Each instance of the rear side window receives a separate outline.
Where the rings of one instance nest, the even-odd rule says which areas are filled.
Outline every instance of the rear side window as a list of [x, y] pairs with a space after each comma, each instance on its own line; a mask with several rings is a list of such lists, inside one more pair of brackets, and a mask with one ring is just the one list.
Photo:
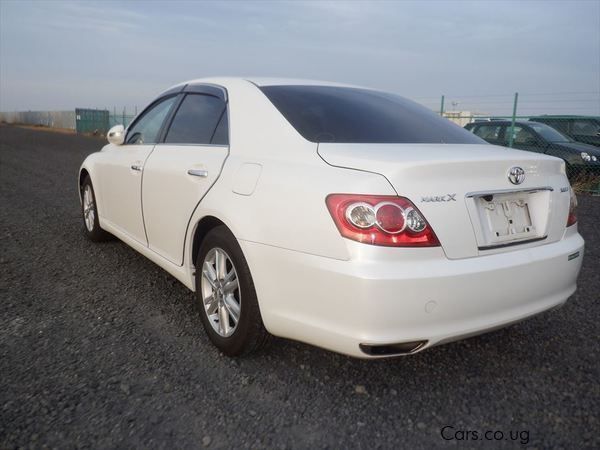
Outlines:
[[464, 143], [481, 144], [485, 141], [418, 104], [395, 95], [364, 89], [327, 86], [271, 86], [261, 87], [262, 91], [289, 122], [304, 138], [312, 142], [357, 143]]
[[498, 140], [500, 136], [501, 126], [499, 125], [480, 125], [475, 131], [474, 133], [483, 139], [488, 140]]
[[220, 120], [213, 135], [211, 143], [215, 145], [229, 145], [228, 132], [229, 132], [228, 127], [228, 117], [227, 110], [224, 110]]
[[165, 139], [165, 143], [182, 144], [210, 144], [221, 118], [226, 112], [226, 104], [220, 99], [214, 96], [198, 94], [187, 94], [175, 114]]
[[[513, 132], [513, 145], [534, 145], [537, 140], [535, 135], [531, 131], [524, 127], [515, 124]], [[510, 128], [507, 127], [506, 134], [507, 142], [510, 136]]]

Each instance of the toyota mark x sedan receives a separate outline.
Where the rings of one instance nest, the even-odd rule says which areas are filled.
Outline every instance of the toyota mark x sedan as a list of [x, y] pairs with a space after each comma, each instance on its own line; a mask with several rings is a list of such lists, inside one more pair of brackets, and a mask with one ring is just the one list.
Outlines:
[[242, 355], [262, 347], [273, 334], [357, 357], [371, 358], [411, 354], [433, 346], [500, 328], [563, 304], [574, 293], [585, 245], [577, 230], [576, 201], [565, 173], [565, 162], [554, 157], [495, 146], [411, 101], [377, 90], [321, 82], [216, 78], [184, 82], [160, 94], [128, 127], [114, 126], [108, 133], [109, 145], [85, 158], [78, 177], [85, 234], [94, 242], [114, 235], [174, 276], [195, 293], [201, 320], [210, 339], [225, 355]]

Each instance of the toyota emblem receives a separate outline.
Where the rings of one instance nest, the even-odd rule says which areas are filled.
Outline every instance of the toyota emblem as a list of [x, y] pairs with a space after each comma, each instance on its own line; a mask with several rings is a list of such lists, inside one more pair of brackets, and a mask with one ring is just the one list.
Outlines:
[[508, 174], [508, 178], [511, 183], [515, 185], [518, 185], [522, 183], [525, 179], [525, 172], [523, 168], [515, 166], [511, 168]]

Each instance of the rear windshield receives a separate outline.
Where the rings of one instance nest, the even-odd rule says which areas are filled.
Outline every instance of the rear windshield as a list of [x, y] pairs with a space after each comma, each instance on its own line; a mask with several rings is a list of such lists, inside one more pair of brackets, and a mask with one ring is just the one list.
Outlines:
[[416, 103], [395, 95], [372, 90], [342, 87], [320, 86], [283, 85], [261, 87], [262, 91], [299, 133], [306, 139], [313, 142], [352, 143], [438, 143], [485, 144], [485, 141], [426, 108]]

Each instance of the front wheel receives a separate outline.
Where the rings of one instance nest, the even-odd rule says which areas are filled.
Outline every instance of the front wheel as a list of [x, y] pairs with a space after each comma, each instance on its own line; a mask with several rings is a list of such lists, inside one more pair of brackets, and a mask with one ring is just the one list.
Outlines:
[[109, 240], [112, 236], [100, 227], [99, 222], [96, 200], [92, 183], [90, 178], [87, 175], [81, 186], [81, 196], [82, 200], [81, 204], [82, 208], [81, 208], [84, 226], [84, 233], [88, 239], [94, 242], [99, 242]]
[[203, 325], [210, 339], [216, 347], [228, 356], [237, 356], [251, 353], [263, 347], [269, 339], [269, 335], [263, 325], [256, 294], [249, 268], [240, 247], [232, 233], [224, 226], [219, 226], [209, 232], [200, 246], [196, 264], [196, 290], [197, 304]]

